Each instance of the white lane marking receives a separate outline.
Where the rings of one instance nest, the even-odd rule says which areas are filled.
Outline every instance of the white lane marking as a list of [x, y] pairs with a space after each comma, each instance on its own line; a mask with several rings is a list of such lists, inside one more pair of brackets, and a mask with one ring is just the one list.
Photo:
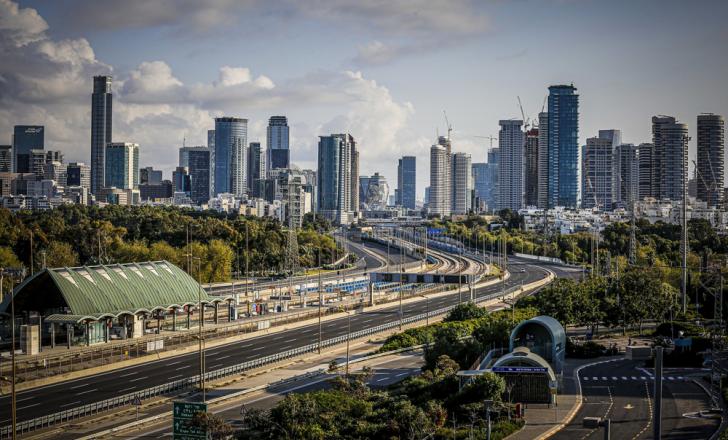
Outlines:
[[189, 367], [187, 366], [181, 366], [183, 367], [179, 367], [175, 369], [175, 371], [184, 370], [182, 369], [186, 369]]
[[608, 378], [606, 377], [602, 377], [602, 380], [608, 380]]
[[640, 376], [640, 380], [646, 380], [646, 377], [644, 376]]
[[27, 397], [20, 399], [16, 399], [16, 403], [33, 399], [36, 397], [34, 396], [29, 396], [31, 397]]
[[599, 380], [599, 378], [597, 377], [592, 377], [593, 380]]
[[98, 391], [98, 389], [90, 389], [92, 390], [88, 390], [81, 392], [80, 392], [76, 394], [77, 396], [80, 395], [86, 394], [91, 392]]
[[79, 404], [82, 402], [80, 401], [76, 401], [74, 402], [69, 403], [62, 405], [59, 406], [62, 408], [67, 407]]
[[74, 389], [75, 389], [88, 386], [90, 385], [90, 383], [86, 383], [84, 384], [77, 385], [69, 388]]
[[138, 374], [138, 372], [130, 372], [132, 373], [123, 374], [125, 375], [121, 375], [118, 377], [127, 377], [129, 376]]
[[670, 380], [674, 380], [674, 377], [669, 377], [666, 379]]
[[678, 380], [684, 380], [684, 377], [682, 376], [678, 376]]
[[396, 377], [400, 377], [410, 374], [407, 372], [402, 372], [404, 373], [397, 374]]
[[377, 379], [377, 382], [381, 382], [387, 380], [388, 378], [389, 377], [384, 377], [380, 379]]
[[40, 403], [35, 403], [37, 404], [33, 404], [22, 407], [18, 407], [17, 410], [21, 410], [33, 407], [40, 405]]
[[180, 375], [176, 375], [171, 377], [168, 378], [170, 379], [174, 379], [179, 378], [185, 376], [181, 374]]
[[626, 376], [622, 376], [621, 379], [623, 380], [627, 380], [627, 377]]
[[210, 366], [210, 369], [214, 369], [223, 365], [224, 364], [217, 364]]
[[589, 377], [584, 377], [581, 379], [585, 380], [589, 380]]
[[230, 357], [230, 355], [228, 355], [224, 356], [215, 358], [212, 359], [219, 360], [225, 359]]
[[179, 361], [178, 361], [167, 364], [167, 366], [170, 366], [178, 364], [182, 362], [181, 360]]
[[129, 380], [129, 382], [135, 382], [146, 379], [149, 377], [147, 376], [143, 376], [145, 377], [141, 377]]
[[632, 381], [633, 380], [636, 380], [638, 378], [634, 376], [631, 376]]
[[258, 351], [263, 349], [265, 347], [261, 345], [262, 346], [258, 346], [257, 348], [250, 349], [253, 351]]
[[618, 378], [613, 376], [612, 379], [614, 381], [618, 380]]
[[134, 387], [125, 388], [120, 390], [117, 391], [119, 392], [135, 390], [136, 389], [135, 385]]

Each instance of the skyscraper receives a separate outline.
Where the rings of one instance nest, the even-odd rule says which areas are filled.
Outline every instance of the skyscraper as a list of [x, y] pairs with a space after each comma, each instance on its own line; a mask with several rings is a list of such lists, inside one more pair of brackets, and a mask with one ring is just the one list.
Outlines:
[[470, 154], [459, 152], [451, 155], [451, 173], [452, 179], [451, 186], [452, 196], [451, 194], [452, 206], [451, 212], [454, 214], [467, 214], [471, 206], [472, 188], [472, 163]]
[[172, 180], [175, 192], [182, 192], [189, 196], [191, 195], [192, 183], [191, 178], [188, 167], [177, 167], [173, 172], [173, 180]]
[[639, 199], [640, 176], [639, 159], [639, 147], [632, 144], [620, 144], [615, 150], [613, 158], [614, 163], [613, 190], [613, 204], [615, 208], [623, 208], [631, 211], [633, 202]]
[[416, 209], [416, 156], [404, 156], [398, 160], [398, 177], [397, 181], [398, 185], [398, 199], [395, 203], [407, 209]]
[[653, 154], [653, 144], [649, 143], [642, 143], [637, 147], [638, 151], [638, 164], [639, 171], [638, 200], [644, 200], [645, 198], [652, 197], [652, 182], [651, 184], [652, 176]]
[[247, 139], [247, 119], [231, 117], [215, 118], [215, 139], [214, 194], [231, 193], [236, 196], [242, 196], [246, 193], [247, 185], [247, 150], [248, 146]]
[[549, 186], [549, 153], [548, 148], [549, 144], [548, 127], [549, 120], [547, 112], [540, 112], [538, 120], [538, 161], [537, 170], [538, 174], [537, 178], [538, 182], [538, 194], [537, 207], [543, 209], [549, 206], [548, 190]]
[[697, 199], [707, 202], [708, 207], [713, 207], [721, 205], [724, 182], [724, 120], [722, 116], [713, 114], [702, 114], [697, 117]]
[[522, 130], [523, 120], [500, 120], [499, 143], [499, 150], [500, 154], [499, 163], [499, 182], [498, 209], [510, 209], [516, 211], [522, 208], [523, 204], [523, 174], [524, 170], [523, 166], [524, 154], [524, 134]]
[[248, 157], [248, 171], [247, 169], [248, 177], [248, 188], [251, 195], [255, 197], [260, 197], [257, 182], [265, 177], [265, 155], [262, 150], [261, 143], [259, 142], [252, 142], [249, 144]]
[[429, 213], [443, 217], [450, 214], [450, 203], [451, 195], [448, 191], [449, 187], [449, 171], [448, 166], [449, 162], [446, 147], [436, 144], [431, 147], [430, 154], [430, 174], [429, 205]]
[[353, 137], [349, 136], [349, 142], [351, 161], [350, 192], [352, 200], [351, 201], [351, 205], [352, 211], [357, 212], [360, 210], [359, 183], [359, 153], [356, 147], [356, 143]]
[[472, 176], [474, 192], [474, 196], [481, 202], [476, 207], [477, 211], [480, 211], [487, 203], [490, 189], [490, 185], [488, 172], [489, 164], [485, 163], [472, 163]]
[[269, 118], [269, 123], [267, 129], [267, 134], [266, 167], [266, 172], [273, 169], [277, 169], [281, 168], [286, 169], [290, 168], [289, 129], [286, 116], [273, 116]]
[[687, 182], [687, 176], [688, 128], [686, 124], [677, 123], [676, 118], [669, 116], [654, 116], [652, 120], [653, 142], [651, 190], [651, 196], [661, 200], [681, 201], [683, 196], [683, 187]]
[[587, 143], [584, 152], [584, 156], [582, 160], [582, 207], [589, 209], [595, 207], [600, 210], [607, 211], [612, 210], [613, 170], [613, 154], [612, 139], [608, 138], [592, 137], [587, 139]]
[[215, 130], [207, 130], [207, 146], [210, 151], [210, 170], [209, 174], [210, 186], [209, 192], [211, 196], [215, 194], [214, 184], [215, 180]]
[[44, 126], [26, 125], [19, 125], [14, 127], [12, 155], [13, 155], [13, 170], [17, 173], [34, 173], [32, 161], [32, 150], [40, 151], [44, 150]]
[[93, 81], [92, 106], [91, 113], [91, 191], [95, 195], [105, 184], [105, 153], [107, 144], [112, 142], [112, 97], [111, 88], [112, 76], [94, 76]]
[[188, 151], [188, 167], [191, 183], [190, 197], [195, 204], [202, 204], [208, 202], [210, 198], [210, 148], [200, 147], [191, 147]]
[[575, 208], [577, 204], [579, 153], [578, 139], [579, 107], [579, 96], [574, 85], [556, 85], [549, 87], [548, 108], [548, 207], [560, 206]]
[[358, 194], [354, 197], [352, 193], [354, 187], [358, 193], [358, 169], [356, 173], [356, 185], [352, 182], [354, 178], [352, 153], [356, 153], [354, 138], [348, 134], [333, 134], [328, 136], [321, 136], [318, 143], [317, 198], [318, 211], [330, 220], [339, 224], [347, 224], [353, 220], [353, 212], [359, 208], [352, 205], [359, 199]]
[[539, 133], [538, 128], [533, 128], [526, 133], [524, 152], [524, 205], [534, 207], [538, 205], [538, 183], [539, 147]]
[[139, 184], [139, 145], [134, 143], [122, 143], [108, 143], [106, 147], [105, 158], [105, 187], [108, 188], [114, 187], [118, 189], [136, 189]]
[[12, 172], [12, 145], [0, 145], [0, 172]]
[[163, 178], [163, 174], [161, 170], [156, 170], [152, 167], [146, 167], [141, 169], [140, 170], [140, 184], [148, 184], [157, 185], [161, 184]]

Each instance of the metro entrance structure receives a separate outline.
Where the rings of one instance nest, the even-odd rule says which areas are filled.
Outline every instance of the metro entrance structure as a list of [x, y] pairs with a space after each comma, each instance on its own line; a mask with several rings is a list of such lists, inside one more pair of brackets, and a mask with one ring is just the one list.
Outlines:
[[[38, 326], [39, 339], [50, 338], [51, 346], [55, 346], [57, 338], [65, 339], [66, 345], [89, 345], [116, 339], [139, 338], [147, 331], [160, 331], [162, 322], [171, 316], [171, 331], [183, 328], [177, 321], [178, 312], [186, 318], [185, 328], [189, 328], [191, 316], [201, 302], [203, 309], [214, 308], [214, 322], [218, 322], [218, 308], [220, 303], [225, 302], [229, 305], [233, 297], [209, 297], [196, 280], [180, 268], [166, 261], [151, 261], [135, 263], [73, 267], [49, 268], [36, 273], [15, 288], [13, 292], [16, 319], [29, 326]], [[10, 295], [0, 305], [0, 314], [7, 318], [10, 311]], [[148, 321], [156, 321], [156, 328], [148, 329]]]

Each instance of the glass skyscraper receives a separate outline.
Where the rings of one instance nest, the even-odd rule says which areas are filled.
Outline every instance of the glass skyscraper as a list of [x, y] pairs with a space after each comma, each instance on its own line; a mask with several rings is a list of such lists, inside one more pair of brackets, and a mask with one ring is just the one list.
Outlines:
[[44, 126], [19, 125], [14, 127], [12, 155], [13, 155], [13, 168], [15, 173], [29, 173], [34, 172], [31, 158], [32, 156], [32, 150], [44, 150]]
[[247, 119], [231, 117], [215, 118], [214, 167], [214, 194], [231, 193], [238, 197], [244, 195], [247, 189], [247, 150], [248, 146], [247, 139]]
[[94, 76], [93, 81], [92, 108], [91, 115], [91, 192], [95, 194], [105, 185], [105, 153], [107, 144], [112, 142], [112, 111], [111, 76]]
[[[354, 157], [356, 154], [354, 138], [348, 134], [333, 134], [329, 136], [321, 136], [318, 145], [318, 169], [317, 173], [318, 183], [318, 211], [330, 220], [339, 224], [346, 224], [351, 221], [354, 211], [358, 210], [358, 206], [353, 206], [358, 202], [359, 180]], [[356, 195], [351, 193], [357, 191]]]
[[109, 188], [114, 187], [118, 189], [136, 189], [139, 185], [139, 147], [137, 143], [111, 143], [107, 144], [105, 155], [105, 187]]
[[548, 207], [562, 206], [570, 208], [577, 208], [579, 151], [578, 141], [579, 105], [579, 97], [573, 85], [555, 85], [549, 87], [548, 108]]
[[286, 116], [273, 116], [269, 118], [269, 122], [267, 130], [266, 172], [275, 169], [290, 169], [289, 129]]
[[408, 209], [416, 209], [416, 156], [403, 156], [398, 163], [398, 190], [396, 196], [396, 204]]

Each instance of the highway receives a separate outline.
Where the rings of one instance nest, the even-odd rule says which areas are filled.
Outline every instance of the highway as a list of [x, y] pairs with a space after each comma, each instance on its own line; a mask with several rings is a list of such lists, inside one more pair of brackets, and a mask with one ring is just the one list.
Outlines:
[[[36, 388], [21, 392], [17, 397], [18, 421], [26, 420], [129, 393], [197, 374], [199, 369], [198, 356], [195, 352], [60, 383]], [[206, 368], [211, 371], [316, 342], [318, 338], [318, 326], [316, 322], [302, 327], [260, 336], [211, 348], [206, 351]], [[358, 314], [351, 316], [351, 332], [399, 320], [398, 305], [394, 304], [382, 309]], [[547, 277], [547, 270], [524, 260], [511, 259], [512, 275], [505, 283], [505, 288], [529, 283]], [[323, 340], [347, 333], [347, 317], [342, 317], [322, 323]], [[454, 293], [429, 300], [430, 310], [457, 303], [459, 294]], [[403, 306], [403, 317], [424, 313], [427, 307], [427, 301], [421, 300]], [[7, 395], [0, 399], [0, 427], [10, 424], [10, 400]], [[475, 296], [480, 297], [499, 292], [502, 282], [495, 285], [476, 289]], [[573, 269], [548, 266], [558, 276], [577, 276]], [[519, 265], [524, 268], [525, 272], [516, 269]]]
[[[578, 439], [603, 439], [603, 428], [595, 429], [587, 429], [582, 426], [583, 417], [611, 418], [611, 437], [617, 439], [653, 439], [652, 409], [654, 404], [654, 382], [651, 370], [638, 369], [642, 362], [620, 359], [583, 368], [579, 374], [583, 397], [583, 404], [571, 423], [551, 438], [555, 440]], [[694, 412], [709, 408], [708, 395], [687, 377], [688, 371], [664, 371], [663, 378], [663, 397], [662, 438], [679, 440], [696, 439], [708, 439], [718, 426], [718, 420], [684, 417], [683, 414]]]

